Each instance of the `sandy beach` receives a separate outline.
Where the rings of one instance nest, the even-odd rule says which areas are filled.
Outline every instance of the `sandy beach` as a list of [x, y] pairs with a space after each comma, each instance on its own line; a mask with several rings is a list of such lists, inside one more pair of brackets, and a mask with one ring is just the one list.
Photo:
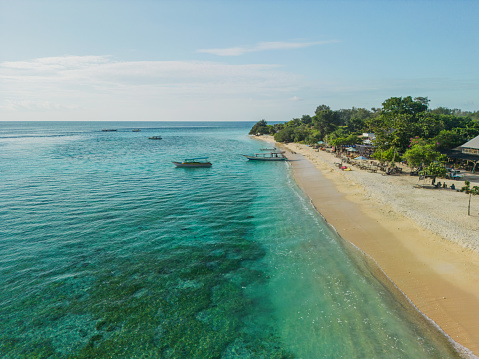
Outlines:
[[[401, 290], [418, 309], [434, 322], [454, 341], [464, 347], [463, 353], [465, 357], [479, 357], [479, 198], [472, 198], [470, 217], [467, 212], [469, 195], [449, 189], [418, 188], [418, 177], [407, 174], [397, 175], [384, 175], [353, 167], [351, 171], [343, 171], [336, 164], [340, 159], [325, 151], [319, 151], [305, 145], [291, 143], [275, 145], [286, 150], [297, 182], [329, 224], [334, 227], [341, 237], [350, 242], [372, 258], [397, 287]], [[471, 185], [479, 185], [479, 175], [466, 175], [463, 179], [471, 181]], [[445, 180], [449, 187], [453, 182], [458, 190], [464, 185], [464, 181]], [[274, 142], [273, 136], [258, 136], [260, 140]]]

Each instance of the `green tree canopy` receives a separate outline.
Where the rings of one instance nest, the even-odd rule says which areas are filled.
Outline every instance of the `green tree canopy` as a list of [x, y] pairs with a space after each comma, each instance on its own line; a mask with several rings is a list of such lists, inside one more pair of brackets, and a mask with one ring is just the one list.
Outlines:
[[369, 128], [375, 133], [376, 138], [375, 145], [380, 150], [385, 150], [391, 147], [398, 149], [401, 152], [405, 151], [409, 145], [410, 138], [417, 136], [428, 138], [435, 136], [443, 129], [443, 123], [439, 120], [427, 112], [427, 98], [419, 97], [413, 100], [410, 96], [404, 98], [393, 97], [383, 102], [383, 108], [377, 118], [371, 119], [368, 123]]
[[441, 163], [437, 162], [432, 162], [419, 173], [422, 175], [432, 177], [432, 181], [435, 182], [436, 177], [445, 177], [447, 173], [447, 169]]
[[438, 135], [434, 137], [433, 141], [436, 145], [438, 149], [451, 149], [459, 146], [463, 144], [468, 140], [464, 137], [455, 130], [442, 130]]
[[[434, 110], [428, 110], [429, 101], [428, 97], [392, 97], [384, 101], [381, 108], [373, 108], [369, 110], [362, 108], [343, 109], [335, 111], [325, 104], [316, 107], [314, 115], [304, 115], [300, 118], [295, 118], [282, 124], [268, 125], [264, 119], [255, 124], [249, 134], [274, 134], [277, 141], [284, 142], [300, 142], [312, 144], [325, 139], [331, 144], [355, 144], [361, 140], [356, 136], [363, 132], [375, 133], [374, 145], [377, 159], [389, 161], [394, 157], [396, 161], [402, 153], [408, 152], [410, 164], [422, 160], [426, 165], [437, 159], [431, 153], [437, 153], [437, 149], [449, 149], [458, 146], [479, 135], [479, 111], [471, 112], [441, 107]], [[411, 138], [423, 138], [429, 147], [412, 149]]]
[[392, 97], [383, 102], [383, 106], [382, 113], [394, 116], [397, 115], [409, 115], [414, 116], [422, 112], [427, 111], [428, 107], [428, 102], [427, 98], [421, 97], [417, 97], [413, 100], [411, 96], [401, 98], [403, 97]]
[[401, 161], [401, 157], [398, 151], [395, 147], [390, 147], [390, 148], [383, 150], [377, 150], [374, 152], [372, 157], [376, 159], [381, 162], [389, 162], [393, 163]]
[[338, 111], [336, 111], [338, 115], [339, 119], [339, 125], [342, 126], [350, 126], [350, 122], [353, 120], [360, 121], [364, 124], [364, 120], [374, 116], [373, 112], [363, 108], [357, 108], [353, 107], [352, 109], [342, 109]]
[[274, 134], [275, 132], [273, 126], [267, 124], [266, 120], [262, 119], [263, 120], [258, 121], [252, 128], [249, 133], [250, 135], [254, 135], [261, 134], [259, 135], [268, 134]]
[[417, 138], [412, 138], [410, 148], [406, 151], [402, 157], [407, 161], [409, 166], [418, 168], [428, 166], [435, 161], [443, 161], [445, 156], [436, 150], [436, 145], [428, 143], [423, 139]]
[[315, 116], [313, 116], [312, 121], [314, 129], [315, 129], [319, 132], [321, 139], [324, 139], [326, 135], [334, 131], [338, 127], [339, 121], [339, 117], [336, 112], [331, 110], [328, 108], [317, 111]]
[[295, 129], [292, 127], [284, 127], [284, 128], [280, 130], [276, 133], [274, 134], [274, 138], [276, 142], [293, 142], [294, 138]]
[[312, 123], [312, 117], [308, 115], [303, 115], [301, 119], [301, 123], [305, 125], [308, 125]]
[[358, 133], [358, 134], [363, 132], [365, 128], [365, 123], [364, 119], [353, 117], [347, 122], [346, 126], [349, 132], [354, 133]]
[[328, 143], [334, 146], [349, 145], [353, 145], [357, 144], [358, 140], [356, 135], [350, 134], [352, 135], [347, 136], [335, 137], [330, 140], [328, 139]]

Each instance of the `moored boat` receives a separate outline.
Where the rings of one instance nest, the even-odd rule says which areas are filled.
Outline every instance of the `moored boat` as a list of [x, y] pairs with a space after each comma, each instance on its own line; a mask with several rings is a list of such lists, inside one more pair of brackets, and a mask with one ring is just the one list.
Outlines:
[[138, 129], [133, 129], [132, 132], [139, 132], [142, 130]]
[[155, 140], [160, 140], [163, 138], [160, 136], [152, 136], [147, 138], [150, 138], [148, 139]]
[[208, 157], [202, 157], [200, 158], [194, 158], [186, 159], [182, 162], [178, 162], [172, 161], [177, 167], [198, 168], [205, 168], [213, 166], [211, 162], [207, 161]]
[[268, 161], [282, 161], [287, 160], [286, 156], [283, 155], [284, 151], [280, 152], [269, 152], [257, 153], [253, 155], [242, 155], [245, 157], [249, 160]]

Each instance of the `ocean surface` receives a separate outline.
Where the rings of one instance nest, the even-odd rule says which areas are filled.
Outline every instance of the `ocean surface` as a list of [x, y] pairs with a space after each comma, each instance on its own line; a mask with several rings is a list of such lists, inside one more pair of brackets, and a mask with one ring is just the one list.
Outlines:
[[[457, 356], [444, 336], [409, 304], [359, 252], [344, 241], [326, 224], [294, 182], [289, 163], [253, 163], [240, 155], [254, 153], [264, 144], [246, 135], [254, 123], [174, 122], [0, 122], [0, 358], [412, 358], [453, 358]], [[194, 169], [177, 168], [170, 162], [208, 155], [213, 167]], [[153, 135], [162, 135], [162, 140], [148, 140]], [[101, 132], [106, 128], [115, 128], [116, 132]]]

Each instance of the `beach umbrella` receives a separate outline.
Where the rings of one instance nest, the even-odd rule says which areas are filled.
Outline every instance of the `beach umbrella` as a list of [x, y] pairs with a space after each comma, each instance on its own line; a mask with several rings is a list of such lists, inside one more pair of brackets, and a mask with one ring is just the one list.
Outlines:
[[350, 147], [346, 149], [347, 151], [352, 152], [357, 152], [359, 151], [354, 148]]
[[367, 160], [369, 159], [363, 156], [359, 156], [353, 159], [358, 160]]

